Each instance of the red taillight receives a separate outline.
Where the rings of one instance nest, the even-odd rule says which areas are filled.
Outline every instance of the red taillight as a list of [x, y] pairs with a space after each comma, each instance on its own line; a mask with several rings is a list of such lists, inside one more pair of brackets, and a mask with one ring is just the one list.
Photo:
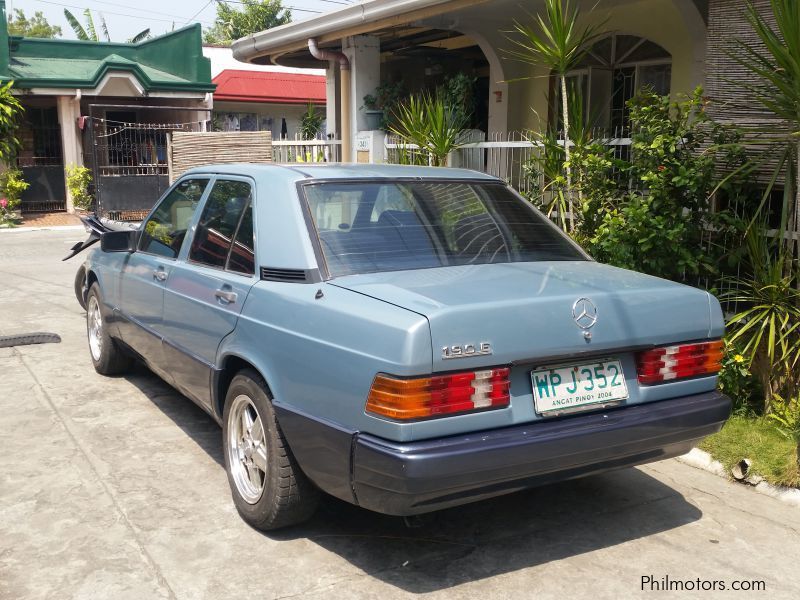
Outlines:
[[509, 383], [510, 368], [500, 368], [498, 369], [484, 370], [410, 379], [400, 379], [385, 375], [378, 375], [373, 382], [366, 405], [367, 412], [399, 420], [419, 419], [506, 406], [510, 404]]
[[650, 385], [663, 382], [706, 375], [712, 375], [720, 372], [723, 353], [723, 343], [720, 339], [716, 341], [669, 346], [646, 351], [637, 355], [637, 370], [639, 383], [643, 385]]

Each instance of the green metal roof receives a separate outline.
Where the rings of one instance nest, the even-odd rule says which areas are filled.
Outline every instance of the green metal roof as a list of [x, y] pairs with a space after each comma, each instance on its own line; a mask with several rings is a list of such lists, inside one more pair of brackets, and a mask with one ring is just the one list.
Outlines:
[[[210, 61], [202, 55], [201, 27], [198, 23], [167, 34], [135, 44], [52, 39], [9, 37], [5, 25], [0, 30], [0, 81], [14, 80], [17, 88], [27, 89], [37, 87], [53, 88], [88, 89], [96, 87], [108, 72], [128, 72], [134, 75], [146, 91], [176, 91], [209, 92], [216, 88], [211, 82]], [[0, 1], [0, 10], [4, 9], [4, 2]], [[3, 13], [0, 20], [5, 21]]]

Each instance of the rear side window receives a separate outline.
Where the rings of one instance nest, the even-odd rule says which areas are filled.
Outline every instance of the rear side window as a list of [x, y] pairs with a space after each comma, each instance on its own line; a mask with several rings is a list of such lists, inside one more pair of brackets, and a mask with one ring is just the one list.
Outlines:
[[146, 253], [155, 254], [169, 258], [177, 258], [188, 228], [192, 220], [198, 204], [208, 184], [208, 179], [189, 179], [180, 182], [162, 201], [144, 225], [139, 244], [139, 250]]
[[239, 239], [239, 230], [245, 219], [245, 215], [249, 215], [244, 226], [250, 230], [249, 235], [243, 231], [240, 238], [250, 245], [245, 251], [239, 243], [235, 271], [249, 273], [241, 259], [245, 262], [249, 251], [249, 257], [252, 262], [252, 214], [250, 206], [251, 200], [251, 187], [247, 182], [228, 180], [217, 180], [210, 193], [200, 217], [194, 236], [188, 257], [190, 261], [221, 269], [226, 268], [232, 251], [234, 239]]
[[471, 264], [577, 260], [586, 260], [585, 255], [546, 218], [502, 184], [449, 181], [387, 182], [353, 182], [309, 184], [303, 188], [331, 276], [351, 274]]
[[245, 210], [230, 253], [227, 268], [228, 270], [244, 274], [251, 275], [255, 274], [254, 244], [254, 236], [252, 212], [252, 203], [250, 203]]

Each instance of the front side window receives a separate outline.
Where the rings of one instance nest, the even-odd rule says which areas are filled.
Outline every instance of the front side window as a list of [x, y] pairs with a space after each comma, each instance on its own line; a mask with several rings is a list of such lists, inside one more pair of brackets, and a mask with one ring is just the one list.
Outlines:
[[169, 258], [176, 258], [179, 253], [188, 228], [193, 218], [195, 211], [208, 183], [208, 179], [188, 179], [180, 182], [162, 201], [144, 225], [139, 244], [139, 250], [146, 253], [155, 254]]
[[[234, 255], [232, 271], [245, 273], [253, 273], [253, 245], [251, 195], [251, 185], [245, 182], [230, 180], [217, 180], [209, 195], [199, 220], [188, 257], [190, 261], [221, 269], [228, 268], [230, 256]], [[235, 253], [231, 250], [235, 247]]]
[[351, 274], [457, 265], [561, 260], [586, 260], [585, 256], [557, 228], [503, 185], [465, 182], [366, 182], [321, 183], [304, 186], [307, 201], [330, 273], [333, 277]]

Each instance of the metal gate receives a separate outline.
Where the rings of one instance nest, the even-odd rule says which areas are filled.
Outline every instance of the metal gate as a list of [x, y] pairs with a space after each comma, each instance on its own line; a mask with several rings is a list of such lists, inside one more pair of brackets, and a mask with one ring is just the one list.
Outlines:
[[23, 179], [30, 185], [21, 195], [21, 209], [23, 213], [66, 210], [66, 195], [62, 146], [60, 125], [55, 107], [26, 106], [24, 121], [19, 131], [21, 146], [17, 159], [17, 165], [23, 174]]
[[168, 162], [168, 135], [174, 131], [207, 131], [210, 113], [207, 108], [193, 108], [170, 106], [154, 106], [91, 104], [89, 108], [87, 135], [91, 150], [91, 155], [96, 213], [100, 216], [121, 220], [142, 220], [169, 185]]

